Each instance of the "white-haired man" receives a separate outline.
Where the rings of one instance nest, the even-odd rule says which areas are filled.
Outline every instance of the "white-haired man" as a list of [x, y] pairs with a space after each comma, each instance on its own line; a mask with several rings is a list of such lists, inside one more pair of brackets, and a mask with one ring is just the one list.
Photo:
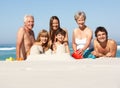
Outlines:
[[35, 38], [33, 30], [32, 30], [34, 26], [34, 17], [30, 15], [26, 15], [24, 18], [24, 23], [23, 27], [20, 27], [18, 31], [17, 37], [16, 50], [16, 57], [18, 61], [21, 57], [24, 61], [27, 57], [27, 54], [29, 51], [35, 40]]

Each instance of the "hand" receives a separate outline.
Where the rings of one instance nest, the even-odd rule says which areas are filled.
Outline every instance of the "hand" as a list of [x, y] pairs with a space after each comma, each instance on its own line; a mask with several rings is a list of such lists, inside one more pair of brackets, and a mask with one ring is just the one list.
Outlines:
[[94, 51], [90, 53], [92, 53], [92, 54], [96, 56], [97, 53]]
[[94, 51], [92, 52], [91, 52], [94, 56], [99, 57], [103, 57], [106, 56], [101, 53]]
[[56, 51], [57, 48], [55, 43], [54, 42], [52, 49], [53, 47], [53, 51]]
[[107, 57], [111, 57], [112, 56], [111, 53], [107, 53], [106, 56]]
[[83, 55], [83, 50], [81, 49], [77, 50], [76, 53], [79, 53], [77, 54]]

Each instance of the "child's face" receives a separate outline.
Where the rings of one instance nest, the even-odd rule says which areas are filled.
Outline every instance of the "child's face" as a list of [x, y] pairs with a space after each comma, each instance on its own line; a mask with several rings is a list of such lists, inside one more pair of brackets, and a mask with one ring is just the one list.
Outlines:
[[42, 44], [45, 44], [48, 40], [47, 36], [41, 36], [40, 39]]
[[61, 34], [57, 34], [56, 37], [57, 41], [63, 42], [64, 38], [65, 37]]

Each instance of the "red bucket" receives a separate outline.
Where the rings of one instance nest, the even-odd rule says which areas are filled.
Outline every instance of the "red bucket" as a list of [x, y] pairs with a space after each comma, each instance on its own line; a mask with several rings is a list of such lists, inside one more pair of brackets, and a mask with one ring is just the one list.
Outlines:
[[72, 57], [74, 57], [76, 59], [82, 59], [84, 57], [82, 55], [78, 53], [78, 50], [76, 50], [76, 51], [72, 53]]

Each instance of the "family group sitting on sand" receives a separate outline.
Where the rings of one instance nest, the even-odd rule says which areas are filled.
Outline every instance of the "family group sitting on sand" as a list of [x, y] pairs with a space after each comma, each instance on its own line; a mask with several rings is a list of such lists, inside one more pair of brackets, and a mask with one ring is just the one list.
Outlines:
[[[68, 39], [68, 34], [67, 30], [60, 27], [60, 21], [58, 17], [57, 16], [53, 16], [50, 18], [49, 29], [49, 33], [47, 30], [43, 29], [40, 31], [38, 35], [36, 41], [35, 38], [34, 33], [32, 29], [34, 25], [34, 17], [30, 15], [28, 15], [24, 17], [24, 26], [20, 28], [19, 28], [17, 36], [16, 51], [16, 56], [17, 60], [26, 60], [28, 55], [43, 54], [57, 54], [66, 53], [70, 54], [69, 44]], [[74, 29], [72, 37], [72, 45], [73, 51], [72, 55], [73, 57], [78, 59], [81, 58], [90, 58], [109, 57], [114, 57], [116, 56], [117, 46], [116, 42], [114, 40], [110, 39], [108, 39], [108, 35], [107, 31], [104, 27], [100, 26], [96, 28], [95, 32], [95, 36], [96, 38], [92, 41], [93, 33], [91, 29], [87, 26], [85, 24], [86, 17], [85, 13], [81, 11], [80, 13], [80, 11], [76, 13], [74, 17], [75, 20], [78, 25], [78, 27]], [[91, 47], [91, 42], [92, 44], [93, 42], [93, 47]]]

